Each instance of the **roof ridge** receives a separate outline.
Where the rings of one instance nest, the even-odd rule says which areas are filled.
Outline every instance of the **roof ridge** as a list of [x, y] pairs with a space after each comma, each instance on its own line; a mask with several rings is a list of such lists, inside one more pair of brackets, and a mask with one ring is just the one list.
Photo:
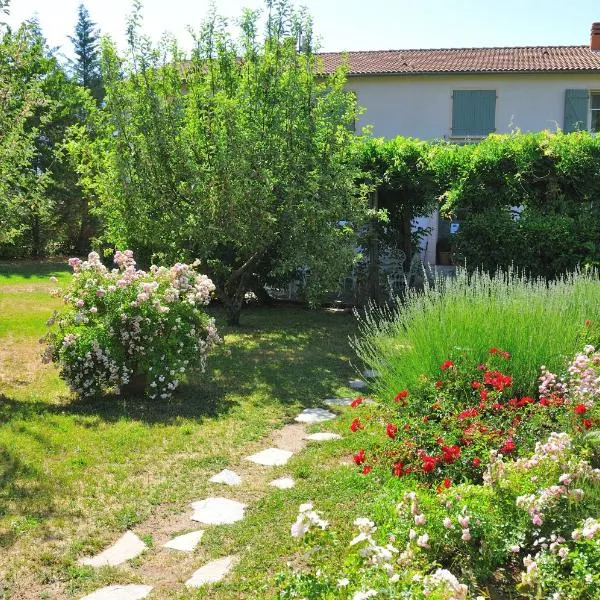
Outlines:
[[387, 52], [391, 53], [410, 52], [424, 52], [439, 51], [450, 52], [464, 50], [503, 50], [544, 49], [576, 49], [589, 48], [589, 45], [533, 45], [529, 46], [500, 46], [478, 47], [435, 48], [418, 48], [396, 49], [362, 50], [348, 50], [321, 52], [315, 54], [320, 55], [355, 54], [360, 53], [382, 53]]

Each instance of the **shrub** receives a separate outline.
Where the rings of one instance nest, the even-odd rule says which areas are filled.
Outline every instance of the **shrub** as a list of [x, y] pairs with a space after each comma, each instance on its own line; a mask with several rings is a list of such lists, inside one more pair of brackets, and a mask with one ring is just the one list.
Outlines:
[[371, 368], [379, 372], [374, 389], [383, 398], [392, 398], [401, 390], [415, 388], [423, 377], [436, 381], [440, 365], [446, 360], [460, 357], [473, 366], [487, 361], [489, 347], [497, 346], [511, 353], [511, 373], [515, 388], [523, 395], [535, 395], [539, 367], [543, 364], [553, 371], [560, 371], [565, 362], [574, 355], [588, 337], [598, 335], [600, 282], [596, 271], [573, 273], [553, 282], [531, 279], [512, 272], [498, 272], [495, 278], [479, 271], [470, 275], [460, 269], [456, 278], [439, 280], [422, 292], [412, 290], [391, 309], [370, 309], [360, 320], [360, 335], [354, 342], [358, 356]]
[[214, 323], [201, 308], [209, 303], [214, 286], [206, 276], [197, 274], [192, 265], [176, 264], [170, 268], [152, 266], [149, 273], [136, 269], [133, 253], [116, 251], [114, 260], [118, 267], [109, 271], [101, 262], [98, 253], [90, 253], [86, 262], [73, 257], [69, 261], [74, 273], [71, 283], [62, 296], [68, 309], [50, 318], [49, 325], [56, 327], [48, 334], [45, 359], [59, 363], [61, 375], [79, 396], [92, 396], [109, 392], [119, 393], [134, 382], [141, 383], [144, 392], [151, 398], [169, 399], [184, 375], [193, 370], [203, 370], [206, 354], [219, 339]]

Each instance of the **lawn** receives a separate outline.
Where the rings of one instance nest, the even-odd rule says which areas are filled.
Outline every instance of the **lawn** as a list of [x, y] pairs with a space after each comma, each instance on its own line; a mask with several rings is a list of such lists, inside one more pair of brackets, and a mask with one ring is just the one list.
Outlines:
[[[251, 472], [240, 459], [265, 447], [266, 440], [302, 408], [315, 405], [328, 396], [349, 395], [345, 383], [355, 374], [348, 339], [356, 330], [351, 316], [293, 307], [247, 309], [240, 328], [226, 328], [221, 310], [213, 309], [225, 343], [217, 349], [202, 380], [188, 382], [171, 402], [145, 402], [126, 398], [100, 402], [73, 399], [58, 376], [55, 366], [41, 364], [39, 339], [45, 332], [45, 322], [60, 303], [49, 295], [51, 274], [63, 285], [70, 277], [63, 263], [0, 264], [0, 580], [9, 598], [75, 598], [108, 583], [143, 582], [156, 586], [152, 597], [197, 598], [268, 597], [267, 573], [275, 575], [294, 552], [288, 531], [299, 504], [316, 496], [324, 508], [347, 507], [346, 515], [361, 511], [360, 489], [370, 486], [341, 460], [350, 452], [345, 443], [308, 448], [285, 467]], [[159, 550], [172, 533], [191, 529], [188, 503], [212, 495], [233, 495], [207, 479], [226, 466], [248, 474], [245, 485], [235, 490], [234, 498], [248, 504], [247, 519], [235, 525], [208, 528], [199, 548], [189, 560]], [[152, 547], [147, 553], [126, 567], [95, 570], [77, 565], [77, 558], [103, 549], [130, 527]], [[242, 561], [225, 583], [191, 593], [181, 584], [207, 560], [238, 552]], [[265, 485], [279, 473], [291, 473], [300, 483], [292, 490], [280, 491]]]

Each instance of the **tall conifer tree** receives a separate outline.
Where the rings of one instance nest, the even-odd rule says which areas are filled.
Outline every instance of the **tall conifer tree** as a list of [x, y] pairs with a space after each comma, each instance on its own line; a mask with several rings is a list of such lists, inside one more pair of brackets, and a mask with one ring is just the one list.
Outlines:
[[98, 103], [102, 101], [104, 94], [100, 65], [99, 45], [100, 33], [96, 25], [91, 19], [88, 11], [84, 4], [80, 4], [78, 10], [78, 20], [75, 29], [75, 35], [70, 37], [77, 58], [73, 62], [73, 69], [75, 78], [79, 84], [89, 89]]

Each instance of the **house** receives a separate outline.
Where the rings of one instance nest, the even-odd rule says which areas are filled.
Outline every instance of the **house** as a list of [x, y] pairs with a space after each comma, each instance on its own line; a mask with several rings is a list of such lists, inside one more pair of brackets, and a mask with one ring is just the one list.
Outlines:
[[[567, 132], [582, 129], [600, 133], [600, 23], [593, 23], [590, 44], [583, 46], [562, 46], [386, 50], [320, 54], [324, 72], [331, 72], [342, 63], [348, 65], [348, 88], [356, 93], [358, 104], [365, 109], [356, 128], [370, 124], [374, 136], [393, 137], [399, 135], [430, 139], [440, 138], [459, 143], [473, 142], [493, 132], [506, 133], [519, 129], [525, 132], [560, 128]], [[450, 225], [435, 214], [420, 221], [419, 225], [431, 227], [431, 232], [424, 244], [427, 261], [436, 263], [436, 241], [450, 235]]]

